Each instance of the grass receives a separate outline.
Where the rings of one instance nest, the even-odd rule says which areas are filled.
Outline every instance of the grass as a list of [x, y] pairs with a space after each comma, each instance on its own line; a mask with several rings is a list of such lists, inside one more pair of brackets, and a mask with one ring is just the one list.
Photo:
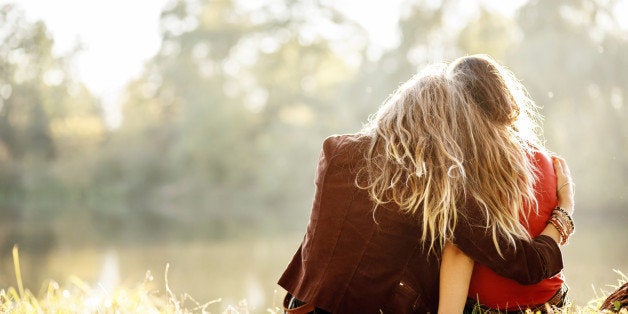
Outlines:
[[[236, 305], [229, 305], [224, 310], [219, 307], [220, 299], [213, 300], [202, 303], [187, 294], [177, 295], [171, 290], [168, 284], [168, 264], [165, 273], [165, 289], [161, 293], [153, 283], [154, 276], [147, 271], [144, 281], [133, 288], [118, 287], [113, 291], [108, 291], [102, 287], [94, 288], [77, 277], [72, 276], [62, 285], [52, 279], [45, 283], [37, 296], [23, 286], [18, 250], [17, 245], [13, 249], [13, 256], [17, 287], [11, 287], [0, 290], [0, 313], [213, 313], [221, 312], [226, 314], [249, 313], [245, 300]], [[280, 308], [266, 310], [270, 313], [280, 313]]]
[[[252, 313], [244, 300], [235, 305], [222, 306], [220, 298], [206, 302], [199, 302], [187, 294], [176, 295], [170, 288], [168, 282], [168, 265], [164, 274], [165, 284], [163, 291], [159, 290], [153, 282], [153, 275], [147, 271], [144, 281], [133, 288], [116, 287], [113, 291], [108, 291], [102, 287], [94, 288], [77, 277], [70, 277], [63, 285], [51, 280], [45, 283], [37, 295], [24, 288], [22, 278], [17, 245], [13, 249], [13, 256], [17, 287], [11, 287], [0, 290], [0, 313], [222, 313], [227, 314]], [[616, 270], [620, 278], [617, 286], [609, 285], [610, 291], [600, 291], [600, 295], [591, 300], [585, 305], [570, 305], [555, 313], [601, 313], [597, 309], [609, 293], [628, 280], [627, 276]], [[274, 306], [266, 309], [265, 313], [277, 314], [282, 312], [281, 308]], [[628, 310], [624, 309], [619, 313], [628, 314]]]

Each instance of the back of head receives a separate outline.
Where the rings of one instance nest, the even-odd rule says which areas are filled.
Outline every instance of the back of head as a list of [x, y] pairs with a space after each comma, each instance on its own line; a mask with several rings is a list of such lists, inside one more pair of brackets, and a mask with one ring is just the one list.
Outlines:
[[358, 186], [367, 190], [376, 204], [395, 203], [404, 211], [418, 215], [422, 227], [422, 239], [432, 247], [436, 244], [442, 245], [452, 237], [457, 221], [459, 206], [469, 198], [474, 199], [484, 210], [498, 251], [497, 236], [504, 235], [511, 240], [528, 234], [518, 221], [525, 204], [534, 205], [535, 168], [529, 157], [530, 150], [537, 147], [534, 134], [534, 124], [526, 123], [535, 105], [525, 95], [525, 91], [512, 75], [487, 56], [472, 56], [459, 59], [448, 67], [433, 66], [413, 77], [389, 97], [363, 131], [371, 136], [371, 145], [366, 157], [366, 164], [361, 174], [366, 174], [366, 180], [358, 179]]
[[516, 120], [520, 113], [520, 108], [509, 89], [506, 80], [507, 75], [505, 70], [500, 65], [487, 55], [473, 55], [457, 59], [450, 65], [449, 70], [454, 80], [458, 81], [465, 90], [469, 91], [473, 99], [480, 107], [490, 120], [496, 124], [507, 125], [513, 124]]
[[467, 93], [485, 116], [496, 127], [504, 127], [513, 128], [517, 135], [527, 142], [542, 147], [537, 136], [542, 132], [536, 122], [540, 117], [537, 112], [537, 107], [533, 100], [529, 97], [525, 88], [513, 73], [486, 54], [477, 54], [458, 58], [449, 65], [447, 71], [447, 76], [457, 84], [459, 88]]
[[520, 217], [526, 218], [525, 208], [536, 209], [536, 200], [533, 188], [537, 176], [535, 166], [531, 159], [532, 151], [542, 149], [536, 134], [538, 128], [534, 120], [536, 116], [535, 105], [527, 95], [524, 88], [510, 72], [487, 55], [472, 55], [455, 60], [448, 68], [447, 75], [459, 91], [465, 95], [471, 111], [476, 113], [471, 114], [469, 132], [466, 138], [471, 143], [465, 151], [465, 169], [468, 179], [465, 183], [465, 189], [484, 209], [487, 214], [494, 238], [499, 234], [507, 235], [511, 240], [515, 237], [528, 237], [527, 233], [520, 223]]
[[451, 235], [457, 216], [456, 206], [462, 193], [465, 175], [463, 165], [464, 158], [459, 137], [465, 132], [468, 107], [445, 74], [445, 65], [435, 65], [414, 76], [391, 95], [362, 131], [371, 135], [371, 146], [366, 158], [366, 165], [362, 174], [366, 174], [366, 179], [357, 185], [369, 191], [371, 198], [378, 204], [395, 203], [404, 211], [417, 215], [423, 227], [422, 239], [432, 247], [436, 243], [443, 245], [446, 238]]

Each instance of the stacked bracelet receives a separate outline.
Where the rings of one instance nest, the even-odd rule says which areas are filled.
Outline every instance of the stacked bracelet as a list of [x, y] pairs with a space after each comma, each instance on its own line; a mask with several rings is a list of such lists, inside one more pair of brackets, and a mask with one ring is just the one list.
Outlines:
[[566, 218], [567, 222], [568, 222], [571, 229], [571, 232], [569, 233], [573, 233], [574, 229], [575, 229], [574, 222], [570, 214], [564, 209], [560, 207], [556, 207], [555, 210], [555, 211], [559, 211], [561, 216], [565, 218]]
[[573, 220], [569, 214], [566, 210], [560, 207], [556, 207], [553, 211], [551, 217], [549, 221], [558, 231], [560, 235], [560, 244], [563, 245], [567, 243], [568, 238], [572, 235], [575, 230], [575, 228]]

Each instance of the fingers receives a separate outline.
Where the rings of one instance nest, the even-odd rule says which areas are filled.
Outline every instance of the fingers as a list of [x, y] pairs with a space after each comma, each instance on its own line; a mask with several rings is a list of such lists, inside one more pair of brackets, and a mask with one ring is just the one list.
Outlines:
[[564, 208], [570, 213], [573, 211], [574, 195], [574, 184], [571, 175], [569, 167], [564, 159], [556, 156], [552, 156], [556, 176], [557, 190], [556, 192], [558, 197], [559, 205]]
[[562, 158], [558, 157], [553, 157], [553, 162], [555, 174], [557, 177], [557, 183], [562, 183], [562, 182], [565, 178], [565, 173], [562, 164]]
[[563, 178], [568, 180], [571, 181], [571, 175], [570, 170], [565, 160], [562, 158], [556, 156], [552, 156], [555, 172], [555, 173], [559, 178]]
[[563, 158], [558, 158], [559, 164], [562, 170], [567, 176], [571, 177], [570, 169], [569, 168], [566, 162]]
[[554, 160], [554, 167], [555, 173], [557, 177], [557, 183], [560, 185], [564, 183], [568, 183], [573, 184], [573, 182], [569, 168], [565, 160], [559, 157], [555, 157]]

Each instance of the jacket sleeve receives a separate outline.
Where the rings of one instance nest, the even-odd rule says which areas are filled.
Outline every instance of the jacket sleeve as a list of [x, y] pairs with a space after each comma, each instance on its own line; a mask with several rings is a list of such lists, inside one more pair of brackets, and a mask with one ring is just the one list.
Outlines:
[[454, 232], [454, 243], [465, 253], [475, 261], [485, 265], [501, 276], [509, 278], [525, 285], [534, 284], [553, 276], [562, 270], [563, 266], [562, 255], [556, 242], [551, 237], [540, 235], [532, 239], [515, 239], [514, 245], [501, 235], [497, 237], [502, 254], [501, 257], [493, 242], [492, 233], [486, 226], [486, 217], [483, 211], [473, 202], [467, 202], [466, 207], [461, 210], [461, 216]]
[[[280, 278], [278, 284], [291, 294], [302, 301], [309, 302], [319, 303], [317, 299], [320, 291], [320, 285], [314, 283], [321, 281], [325, 274], [320, 268], [327, 264], [333, 247], [323, 240], [327, 238], [327, 235], [323, 233], [334, 228], [325, 228], [316, 232], [321, 215], [320, 208], [320, 204], [323, 198], [323, 188], [328, 170], [335, 153], [338, 137], [328, 137], [324, 142], [319, 157], [317, 169], [315, 175], [315, 182], [316, 188], [309, 222], [307, 227], [307, 231], [301, 244], [290, 263]], [[314, 239], [315, 232], [318, 238]]]

